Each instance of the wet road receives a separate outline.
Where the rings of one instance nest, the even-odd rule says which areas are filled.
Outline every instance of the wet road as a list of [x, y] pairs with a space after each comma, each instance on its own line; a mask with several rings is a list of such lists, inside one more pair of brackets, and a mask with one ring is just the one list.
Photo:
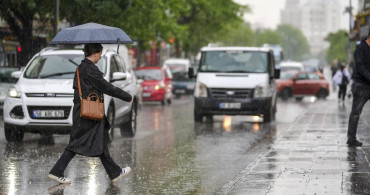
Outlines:
[[284, 132], [287, 126], [298, 117], [311, 102], [307, 101], [298, 104], [294, 102], [279, 102], [276, 122], [271, 124], [255, 123], [252, 117], [240, 116], [233, 117], [227, 116], [216, 116], [213, 121], [208, 121], [201, 124], [194, 124], [192, 116], [193, 108], [193, 99], [189, 97], [174, 100], [172, 105], [163, 106], [153, 103], [147, 103], [138, 111], [138, 131], [135, 138], [125, 138], [120, 136], [119, 129], [116, 129], [114, 140], [110, 147], [111, 156], [121, 167], [128, 166], [132, 167], [132, 173], [114, 185], [111, 184], [99, 159], [76, 156], [68, 166], [65, 175], [72, 179], [72, 185], [61, 186], [47, 178], [47, 174], [62, 152], [69, 139], [68, 135], [55, 135], [51, 138], [33, 134], [26, 134], [24, 141], [20, 143], [6, 143], [2, 128], [0, 135], [0, 154], [2, 158], [0, 165], [0, 192], [6, 192], [3, 194], [45, 194], [50, 193], [67, 194], [208, 194], [216, 192], [268, 148], [278, 134]]

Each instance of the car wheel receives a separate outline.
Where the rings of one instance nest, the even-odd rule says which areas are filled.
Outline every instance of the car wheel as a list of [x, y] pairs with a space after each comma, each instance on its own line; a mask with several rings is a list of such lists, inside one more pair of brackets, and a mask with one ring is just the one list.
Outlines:
[[303, 99], [303, 97], [295, 97], [295, 100], [298, 101], [302, 101]]
[[194, 107], [194, 121], [197, 122], [202, 122], [203, 116], [204, 115], [200, 114]]
[[265, 123], [271, 122], [275, 120], [275, 114], [274, 109], [271, 104], [270, 104], [266, 112], [264, 113], [263, 118], [264, 118], [263, 121]]
[[206, 115], [206, 120], [210, 122], [213, 122], [213, 115]]
[[131, 110], [129, 114], [130, 118], [128, 122], [124, 124], [122, 128], [120, 129], [121, 131], [121, 135], [123, 136], [134, 137], [136, 133], [137, 127], [137, 104], [135, 100], [132, 105]]
[[114, 129], [115, 113], [113, 104], [111, 104], [108, 109], [107, 116], [107, 118], [111, 126], [111, 127], [108, 132], [108, 143], [112, 142], [114, 137]]
[[5, 123], [4, 125], [4, 129], [6, 140], [9, 142], [21, 142], [23, 140], [24, 136], [24, 130], [19, 127]]
[[288, 88], [284, 88], [282, 91], [281, 96], [284, 101], [288, 100], [291, 95], [291, 90]]
[[325, 89], [320, 89], [317, 94], [317, 98], [320, 99], [325, 99], [328, 95], [328, 91]]

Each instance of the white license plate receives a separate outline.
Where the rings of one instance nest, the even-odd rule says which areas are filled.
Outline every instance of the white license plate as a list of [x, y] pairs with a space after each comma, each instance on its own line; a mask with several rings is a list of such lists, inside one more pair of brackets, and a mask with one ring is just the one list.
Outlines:
[[64, 117], [64, 110], [33, 110], [33, 118], [60, 118]]
[[219, 108], [224, 109], [239, 109], [241, 108], [241, 104], [240, 102], [234, 103], [230, 103], [226, 102], [228, 103], [221, 103], [219, 104]]
[[142, 96], [145, 97], [150, 97], [151, 95], [151, 93], [143, 93]]

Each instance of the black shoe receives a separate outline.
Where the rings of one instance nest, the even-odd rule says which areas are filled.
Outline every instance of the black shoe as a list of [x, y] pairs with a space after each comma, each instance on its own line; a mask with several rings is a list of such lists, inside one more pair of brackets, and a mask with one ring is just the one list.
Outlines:
[[361, 147], [362, 146], [362, 142], [361, 142], [357, 140], [348, 140], [347, 143], [348, 146], [351, 147]]

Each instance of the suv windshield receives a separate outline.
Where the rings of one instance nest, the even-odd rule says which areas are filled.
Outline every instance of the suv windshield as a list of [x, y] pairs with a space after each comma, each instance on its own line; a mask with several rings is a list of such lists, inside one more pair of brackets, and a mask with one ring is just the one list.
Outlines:
[[157, 69], [143, 69], [141, 70], [137, 70], [136, 73], [138, 79], [149, 80], [162, 80], [162, 74], [161, 70]]
[[[24, 77], [27, 78], [34, 78], [57, 79], [73, 79], [75, 71], [78, 66], [85, 57], [82, 55], [60, 54], [56, 55], [51, 55], [39, 56], [34, 59], [31, 63], [26, 70]], [[105, 59], [103, 56], [97, 65], [100, 71], [102, 71], [105, 75], [106, 67]]]
[[244, 73], [266, 73], [268, 69], [268, 65], [267, 54], [266, 52], [250, 51], [244, 51], [237, 50], [233, 51], [211, 51], [203, 52], [200, 64], [199, 72], [223, 72]]

